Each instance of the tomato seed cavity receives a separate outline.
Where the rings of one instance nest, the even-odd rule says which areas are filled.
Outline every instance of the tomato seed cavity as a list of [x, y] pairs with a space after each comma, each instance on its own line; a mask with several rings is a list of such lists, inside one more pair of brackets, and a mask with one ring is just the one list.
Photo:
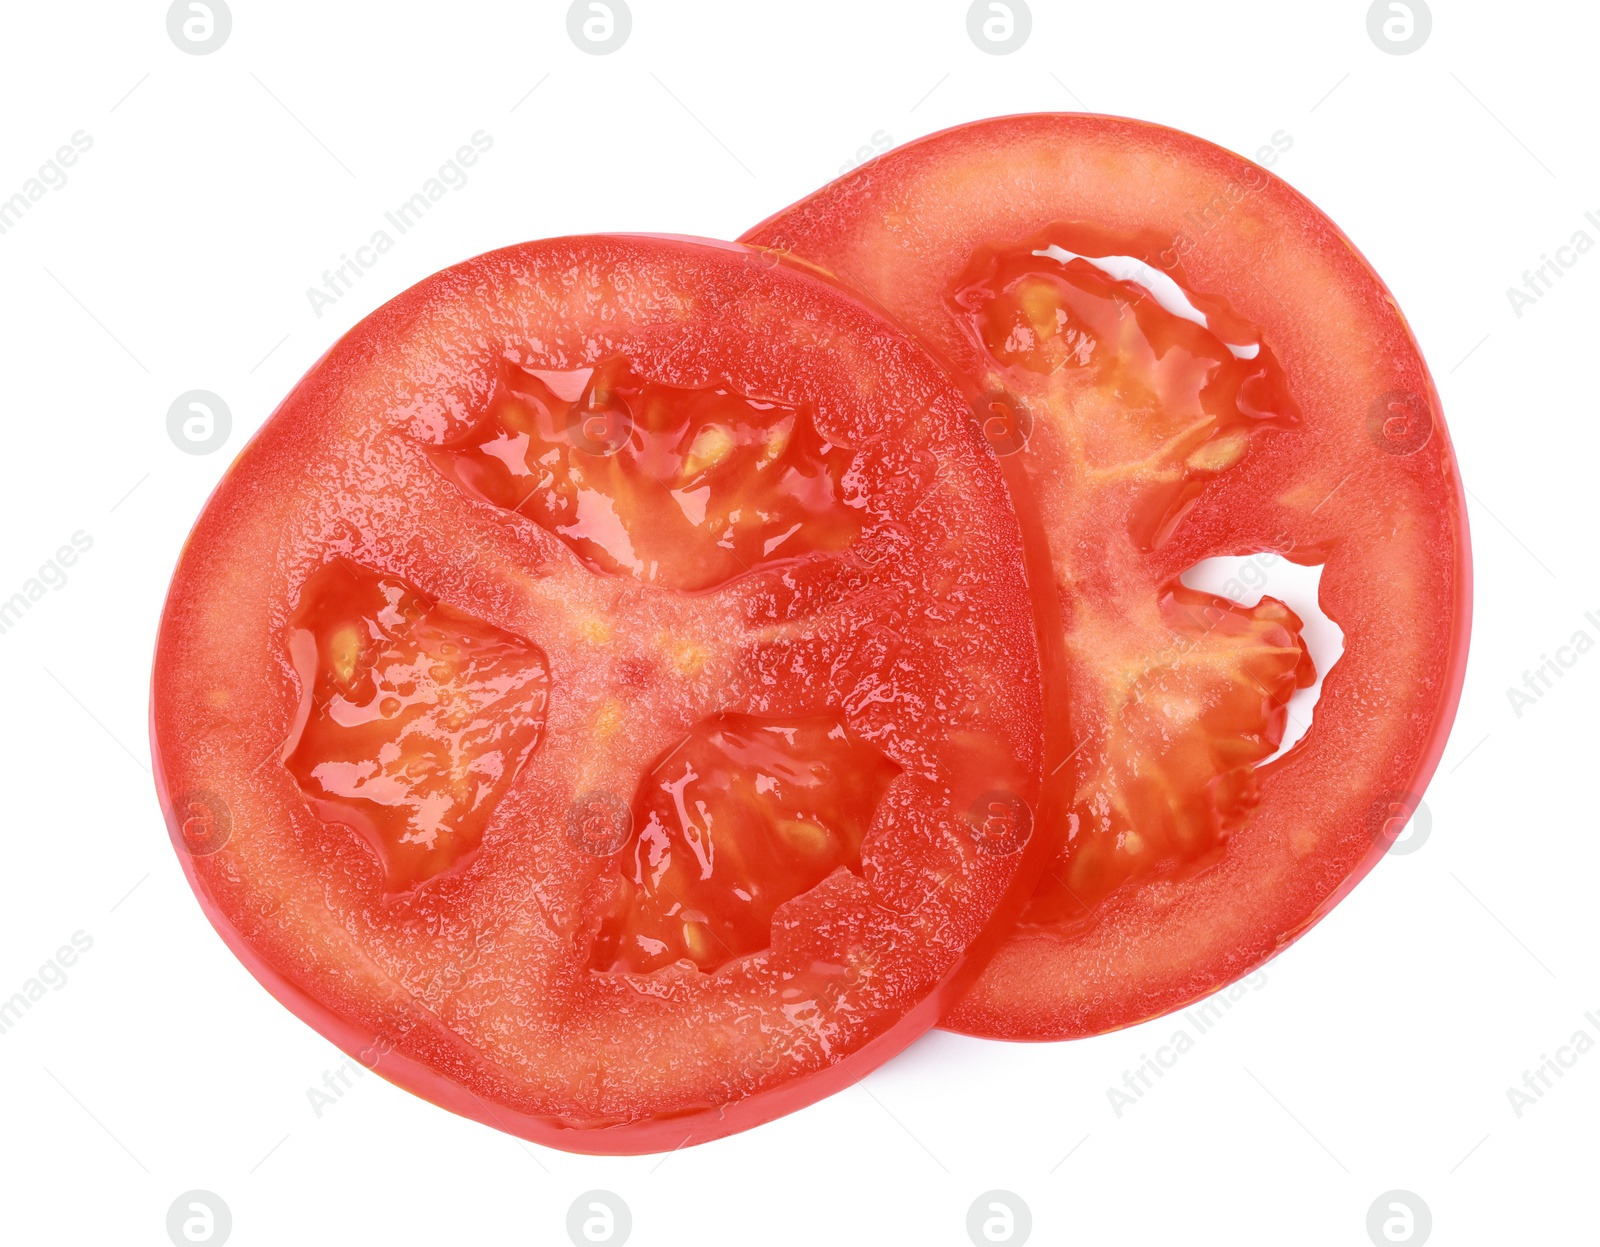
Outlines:
[[848, 547], [861, 530], [860, 512], [845, 499], [844, 478], [855, 456], [821, 438], [808, 411], [736, 393], [724, 386], [684, 388], [644, 379], [621, 356], [611, 356], [589, 369], [555, 372], [505, 366], [486, 411], [466, 432], [430, 453], [440, 471], [479, 498], [529, 518], [560, 538], [590, 570], [689, 591], [712, 589], [767, 562]]
[[478, 847], [491, 811], [543, 734], [550, 682], [546, 656], [532, 643], [436, 601], [405, 581], [337, 557], [307, 578], [290, 621], [289, 652], [301, 683], [301, 706], [283, 755], [285, 764], [322, 819], [355, 827], [379, 854], [389, 891], [412, 888], [449, 869]]

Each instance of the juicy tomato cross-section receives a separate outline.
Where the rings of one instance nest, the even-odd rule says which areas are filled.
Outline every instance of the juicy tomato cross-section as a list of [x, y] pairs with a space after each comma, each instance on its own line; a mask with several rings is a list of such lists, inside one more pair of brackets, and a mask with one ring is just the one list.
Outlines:
[[349, 823], [364, 834], [382, 856], [387, 884], [396, 889], [414, 886], [449, 868], [478, 846], [488, 815], [543, 732], [549, 689], [548, 661], [537, 646], [438, 603], [403, 581], [334, 558], [306, 581], [290, 624], [288, 649], [302, 684], [301, 704], [285, 750], [285, 764], [324, 819]]
[[1020, 922], [1047, 928], [1092, 915], [1100, 901], [1131, 880], [1209, 863], [1221, 853], [1228, 835], [1242, 825], [1259, 800], [1258, 764], [1275, 753], [1284, 736], [1292, 692], [1313, 682], [1316, 674], [1294, 613], [1278, 601], [1265, 597], [1253, 609], [1178, 586], [1158, 598], [1159, 628], [1174, 639], [1169, 651], [1129, 656], [1125, 636], [1077, 637], [1077, 652], [1093, 651], [1118, 666], [1100, 667], [1098, 694], [1107, 730], [1074, 798], [1066, 852], [1046, 873]]
[[1135, 543], [1146, 549], [1163, 542], [1210, 479], [1241, 461], [1255, 432], [1293, 427], [1299, 416], [1280, 366], [1254, 330], [1229, 313], [1219, 299], [1200, 300], [1206, 311], [1170, 277], [1127, 253], [1145, 248], [1098, 228], [1058, 225], [1019, 245], [983, 247], [955, 283], [947, 301], [1026, 405], [1051, 411], [1075, 409], [1086, 483], [1094, 486], [1136, 485], [1127, 519]]
[[811, 888], [841, 866], [859, 874], [861, 844], [885, 790], [901, 768], [868, 743], [854, 739], [836, 714], [786, 721], [725, 714], [702, 723], [650, 767], [631, 808], [638, 831], [612, 911], [598, 934], [592, 956], [596, 968], [647, 971], [687, 958], [706, 971], [767, 945], [776, 907]]
[[483, 419], [437, 451], [434, 460], [472, 492], [500, 506], [521, 512], [558, 535], [593, 569], [692, 591], [715, 587], [770, 559], [795, 557], [818, 549], [844, 550], [860, 531], [859, 511], [842, 504], [850, 452], [823, 441], [806, 410], [745, 397], [720, 387], [684, 388], [644, 380], [615, 355], [590, 368], [563, 372], [506, 367]]
[[[1211, 482], [1245, 459], [1254, 437], [1292, 433], [1301, 417], [1270, 345], [1220, 298], [1199, 296], [1136, 256], [1152, 243], [1081, 225], [1058, 224], [1019, 244], [983, 247], [952, 285], [945, 306], [989, 357], [1004, 394], [1046, 418], [1033, 447], [1038, 492], [1049, 515], [1056, 571], [1070, 591], [1068, 645], [1078, 677], [1074, 700], [1086, 743], [1063, 856], [1045, 875], [1021, 922], [1043, 928], [1087, 917], [1116, 889], [1139, 878], [1187, 873], [1217, 860], [1229, 834], [1241, 826], [1258, 799], [1257, 764], [1274, 754], [1284, 735], [1289, 697], [1316, 677], [1295, 613], [1269, 597], [1252, 608], [1132, 574], [1138, 555], [1162, 546]], [[1070, 413], [1071, 437], [1057, 434], [1064, 414]]]
[[1051, 846], [1031, 828], [1052, 819], [1041, 758], [1064, 724], [1046, 718], [1023, 538], [999, 466], [971, 428], [967, 401], [935, 359], [879, 311], [813, 273], [730, 244], [641, 237], [561, 239], [493, 252], [419, 284], [359, 324], [304, 378], [227, 474], [187, 542], [167, 597], [153, 675], [151, 742], [176, 850], [208, 917], [252, 972], [298, 1015], [385, 1076], [459, 1113], [548, 1144], [596, 1153], [669, 1150], [750, 1127], [850, 1084], [936, 1022], [961, 994], [1033, 887]]
[[[1075, 796], [1049, 833], [1059, 847], [1019, 925], [946, 1025], [976, 1034], [1023, 1039], [1067, 1038], [1121, 1027], [1178, 1007], [1248, 971], [1312, 925], [1373, 865], [1393, 837], [1392, 809], [1413, 809], [1442, 749], [1462, 682], [1470, 612], [1470, 562], [1461, 484], [1429, 373], [1392, 297], [1351, 244], [1320, 211], [1260, 167], [1190, 135], [1120, 118], [1045, 113], [963, 125], [898, 148], [755, 227], [744, 241], [807, 260], [872, 297], [925, 340], [962, 380], [980, 424], [1009, 468], [1031, 482], [1029, 519], [1047, 539], [1065, 658], [1045, 694], [1072, 719], [1071, 742], [1045, 765], [1072, 777]], [[1325, 673], [1313, 670], [1294, 605], [1265, 597], [1251, 607], [1187, 590], [1180, 577], [1203, 559], [1267, 552], [1322, 569], [1318, 605], [1344, 631], [1345, 654]], [[1322, 677], [1310, 729], [1281, 756], [1289, 697]]]

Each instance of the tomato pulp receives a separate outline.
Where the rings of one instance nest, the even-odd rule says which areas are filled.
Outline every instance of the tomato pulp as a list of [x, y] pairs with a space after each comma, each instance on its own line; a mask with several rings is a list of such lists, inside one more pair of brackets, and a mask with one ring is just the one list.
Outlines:
[[[1257, 165], [1195, 137], [1137, 121], [1085, 115], [1031, 115], [972, 123], [913, 142], [848, 175], [748, 232], [744, 242], [803, 258], [870, 297], [919, 335], [960, 378], [996, 451], [1022, 462], [1049, 545], [1067, 660], [1071, 745], [1045, 765], [1070, 776], [1074, 797], [1052, 833], [1060, 848], [1007, 942], [945, 1025], [975, 1034], [1018, 1039], [1068, 1038], [1125, 1026], [1182, 1006], [1257, 966], [1323, 916], [1381, 856], [1412, 812], [1443, 748], [1464, 672], [1470, 613], [1470, 559], [1462, 488], [1432, 380], [1393, 298], [1346, 237], [1314, 205]], [[1294, 610], [1271, 597], [1250, 605], [1185, 587], [1182, 574], [1204, 558], [1261, 554], [1322, 567], [1319, 604], [1344, 632], [1345, 653], [1324, 677], [1310, 730], [1280, 756], [1290, 697], [1317, 677]]]
[[199, 520], [175, 572], [161, 624], [153, 676], [152, 737], [160, 792], [180, 859], [210, 920], [257, 978], [294, 1012], [389, 1079], [455, 1111], [550, 1145], [597, 1153], [666, 1150], [744, 1129], [847, 1085], [910, 1041], [952, 1005], [1033, 885], [1049, 846], [1026, 833], [1039, 807], [1046, 724], [1021, 534], [995, 459], [972, 428], [965, 397], [917, 343], [860, 300], [807, 271], [735, 245], [638, 236], [575, 238], [512, 247], [456, 266], [405, 292], [357, 326], [303, 379], [231, 468]]

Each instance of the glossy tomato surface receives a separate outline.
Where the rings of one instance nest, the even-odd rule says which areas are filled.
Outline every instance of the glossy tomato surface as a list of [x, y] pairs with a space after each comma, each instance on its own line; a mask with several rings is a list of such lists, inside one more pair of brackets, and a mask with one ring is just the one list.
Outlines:
[[[1049, 545], [1067, 660], [1068, 750], [1046, 762], [1071, 777], [1071, 806], [1051, 831], [1060, 848], [1009, 940], [945, 1025], [984, 1036], [1042, 1040], [1098, 1033], [1171, 1011], [1251, 970], [1316, 922], [1383, 854], [1416, 805], [1442, 749], [1460, 691], [1469, 632], [1470, 562], [1462, 488], [1432, 380], [1395, 301], [1348, 239], [1310, 202], [1261, 167], [1196, 137], [1137, 121], [1086, 115], [1029, 115], [973, 123], [914, 142], [855, 171], [750, 231], [745, 242], [803, 258], [874, 299], [929, 344], [962, 380], [996, 449], [1024, 465]], [[1317, 673], [1294, 610], [1269, 596], [1251, 604], [1186, 587], [1180, 577], [1206, 558], [1251, 555], [1321, 567], [1319, 605], [1344, 634], [1344, 655]], [[1281, 755], [1292, 694], [1323, 676], [1310, 730]]]
[[172, 581], [155, 656], [151, 723], [159, 789], [180, 859], [209, 918], [250, 971], [297, 1015], [391, 1080], [454, 1111], [559, 1148], [618, 1153], [670, 1149], [748, 1128], [846, 1085], [908, 1043], [953, 1004], [1032, 887], [1049, 847], [1032, 829], [1046, 731], [1022, 538], [994, 455], [972, 428], [968, 403], [935, 359], [863, 302], [807, 271], [734, 245], [633, 236], [559, 239], [493, 252], [426, 279], [360, 323], [304, 378], [232, 467], [194, 528]]

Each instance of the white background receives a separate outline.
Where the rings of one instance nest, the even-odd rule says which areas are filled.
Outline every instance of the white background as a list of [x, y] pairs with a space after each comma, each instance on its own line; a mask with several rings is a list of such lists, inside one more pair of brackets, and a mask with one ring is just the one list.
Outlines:
[[[1365, 2], [1035, 4], [1032, 38], [1012, 56], [984, 55], [966, 35], [966, 3], [633, 3], [632, 38], [606, 58], [573, 46], [561, 2], [338, 5], [234, 0], [232, 37], [213, 55], [184, 55], [166, 36], [164, 3], [8, 3], [0, 26], [0, 198], [14, 192], [79, 129], [94, 145], [0, 242], [0, 354], [4, 383], [1, 599], [81, 529], [94, 546], [0, 642], [6, 690], [0, 735], [8, 802], [0, 928], [0, 998], [19, 988], [78, 929], [94, 946], [0, 1041], [0, 1231], [7, 1243], [162, 1244], [173, 1198], [204, 1187], [232, 1207], [235, 1243], [564, 1243], [567, 1206], [591, 1187], [618, 1192], [633, 1210], [633, 1243], [965, 1243], [968, 1205], [994, 1187], [1028, 1202], [1035, 1243], [1363, 1244], [1373, 1198], [1402, 1187], [1427, 1201], [1438, 1244], [1592, 1242], [1600, 1052], [1587, 1054], [1519, 1120], [1505, 1092], [1600, 1010], [1593, 700], [1600, 689], [1600, 653], [1587, 655], [1519, 719], [1505, 692], [1597, 612], [1594, 358], [1600, 250], [1518, 318], [1505, 291], [1600, 211], [1592, 62], [1599, 20], [1591, 6], [1434, 3], [1432, 38], [1414, 55], [1387, 56], [1367, 38]], [[731, 236], [834, 176], [880, 131], [896, 142], [985, 115], [1080, 108], [1163, 121], [1249, 154], [1282, 129], [1294, 142], [1275, 168], [1347, 230], [1396, 292], [1435, 371], [1472, 500], [1477, 613], [1465, 700], [1428, 802], [1433, 832], [1416, 853], [1393, 855], [1119, 1120], [1105, 1092], [1177, 1028], [1173, 1019], [1074, 1045], [1002, 1046], [934, 1033], [857, 1088], [762, 1129], [663, 1158], [602, 1159], [552, 1152], [456, 1118], [369, 1075], [318, 1120], [305, 1095], [343, 1057], [262, 991], [210, 931], [182, 878], [153, 796], [145, 731], [148, 661], [165, 584], [187, 529], [233, 454], [335, 336], [393, 294], [453, 260], [529, 237], [624, 228]], [[494, 147], [437, 207], [319, 320], [304, 293], [479, 129]], [[235, 427], [220, 453], [184, 455], [165, 432], [168, 404], [196, 387], [224, 396]]]

